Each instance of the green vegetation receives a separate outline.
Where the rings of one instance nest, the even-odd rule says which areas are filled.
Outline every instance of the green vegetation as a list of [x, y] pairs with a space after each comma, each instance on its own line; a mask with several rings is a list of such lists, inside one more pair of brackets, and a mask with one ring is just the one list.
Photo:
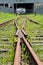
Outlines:
[[15, 18], [16, 15], [7, 13], [2, 13], [1, 11], [0, 16], [0, 23], [2, 23], [14, 18]]
[[[6, 57], [2, 56], [2, 58], [0, 54], [0, 61], [1, 62], [0, 65], [7, 65], [9, 63], [11, 65], [13, 65], [13, 61], [15, 53], [15, 51], [14, 51], [16, 46], [15, 41], [17, 40], [14, 35], [16, 31], [14, 24], [14, 20], [8, 24], [4, 26], [0, 26], [0, 44], [4, 44], [4, 46], [0, 46], [0, 49], [6, 49], [7, 47], [8, 51], [4, 53], [3, 51], [3, 55], [7, 56]], [[32, 41], [35, 41], [40, 42], [41, 40], [40, 39], [38, 40], [31, 40], [38, 35], [43, 35], [43, 15], [36, 14], [38, 15], [35, 16], [34, 14], [24, 15], [18, 15], [16, 16], [15, 14], [11, 14], [7, 13], [6, 14], [4, 13], [0, 13], [0, 23], [2, 23], [13, 18], [16, 19], [18, 18], [16, 17], [23, 16], [25, 17], [26, 16], [30, 18], [32, 18], [32, 20], [34, 20], [39, 23], [41, 24], [37, 24], [30, 22], [28, 19], [26, 22], [25, 30], [28, 35], [27, 40], [30, 41], [31, 45], [32, 43]], [[33, 49], [40, 59], [42, 62], [43, 60], [43, 46], [32, 46]], [[22, 45], [22, 49], [20, 50], [22, 50], [22, 54], [21, 57], [26, 60], [28, 60], [29, 56], [29, 54], [28, 50], [27, 50], [25, 45], [22, 43], [21, 47]], [[21, 18], [17, 20], [17, 22], [20, 29], [22, 25], [22, 24], [26, 19], [26, 18], [21, 17]], [[1, 39], [6, 38], [9, 40], [6, 42]], [[41, 32], [40, 33], [40, 31], [41, 31]], [[38, 34], [38, 32], [39, 32], [39, 33]], [[8, 47], [8, 45], [9, 45], [9, 46]]]

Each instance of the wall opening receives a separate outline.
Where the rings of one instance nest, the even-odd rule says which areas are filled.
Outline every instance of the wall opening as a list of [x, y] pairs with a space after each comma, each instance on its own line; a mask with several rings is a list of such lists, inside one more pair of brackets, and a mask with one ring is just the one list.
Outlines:
[[8, 7], [8, 4], [5, 4], [5, 7]]
[[0, 6], [4, 6], [4, 4], [0, 4]]
[[[26, 9], [26, 13], [33, 13], [34, 7], [34, 3], [17, 3], [17, 8], [25, 8]], [[14, 4], [14, 8], [16, 11], [16, 4]]]

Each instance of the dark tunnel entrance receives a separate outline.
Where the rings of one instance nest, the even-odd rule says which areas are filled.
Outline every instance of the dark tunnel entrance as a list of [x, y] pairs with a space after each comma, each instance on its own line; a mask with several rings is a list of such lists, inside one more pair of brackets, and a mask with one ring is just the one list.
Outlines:
[[[17, 8], [25, 8], [26, 9], [26, 13], [33, 13], [34, 9], [34, 3], [17, 3]], [[16, 12], [16, 4], [14, 4], [14, 9]]]

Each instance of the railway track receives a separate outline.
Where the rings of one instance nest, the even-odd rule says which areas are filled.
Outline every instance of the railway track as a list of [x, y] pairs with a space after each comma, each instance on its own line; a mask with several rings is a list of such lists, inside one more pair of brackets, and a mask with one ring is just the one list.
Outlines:
[[[25, 22], [24, 23], [22, 26], [22, 28], [20, 30], [19, 28], [16, 22], [15, 21], [15, 25], [17, 30], [16, 36], [18, 37], [18, 41], [17, 44], [15, 57], [14, 61], [14, 65], [20, 65], [21, 58], [20, 57], [20, 51], [21, 53], [20, 48], [20, 41], [22, 38], [24, 42], [28, 49], [30, 53], [30, 54], [35, 62], [32, 64], [31, 65], [33, 65], [33, 64], [36, 65], [42, 65], [42, 63], [37, 56], [30, 45], [30, 42], [29, 44], [25, 37], [25, 35], [27, 35], [24, 30]], [[16, 21], [17, 21], [17, 20], [16, 19]]]
[[[26, 46], [26, 47], [28, 50], [30, 54], [30, 65], [34, 65], [32, 64], [37, 65], [42, 65], [42, 63], [37, 56], [33, 50], [30, 43], [26, 40], [27, 36], [27, 34], [24, 30], [25, 24], [26, 26], [26, 21], [29, 20], [29, 21], [34, 23], [35, 24], [40, 24], [38, 23], [33, 21], [26, 17], [21, 16], [16, 19], [17, 20], [11, 19], [13, 20], [8, 21], [2, 24], [0, 24], [0, 26], [3, 26], [9, 24], [9, 22], [12, 22], [10, 21], [15, 20], [13, 22], [13, 24], [15, 24], [14, 26], [16, 27], [16, 31], [17, 31], [15, 35], [17, 38], [18, 39], [16, 43], [17, 43], [16, 52], [15, 53], [14, 64], [12, 65], [23, 65], [21, 62], [21, 47], [22, 41]], [[22, 21], [22, 27], [19, 28], [19, 26], [17, 26], [21, 24], [18, 24], [20, 17], [21, 18], [25, 19], [24, 24]], [[8, 46], [12, 46], [9, 41], [5, 36], [2, 40], [4, 40], [7, 44]], [[0, 52], [4, 52], [7, 53], [5, 52], [12, 50], [8, 48], [6, 49], [7, 48], [0, 50]], [[2, 43], [1, 47], [4, 46]], [[10, 61], [8, 64], [10, 65]], [[29, 65], [28, 63], [27, 65]], [[32, 63], [32, 61], [33, 61], [33, 62]], [[14, 22], [15, 21], [15, 23]]]
[[0, 26], [3, 26], [9, 24], [9, 22], [10, 22], [15, 19], [11, 19], [7, 21], [5, 21], [5, 22], [0, 24]]

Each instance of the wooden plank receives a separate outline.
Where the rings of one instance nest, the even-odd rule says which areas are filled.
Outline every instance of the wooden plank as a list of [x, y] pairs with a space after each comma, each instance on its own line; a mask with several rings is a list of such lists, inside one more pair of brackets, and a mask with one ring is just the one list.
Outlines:
[[5, 49], [7, 48], [3, 49], [0, 49], [0, 52], [5, 52], [9, 51], [9, 49]]

